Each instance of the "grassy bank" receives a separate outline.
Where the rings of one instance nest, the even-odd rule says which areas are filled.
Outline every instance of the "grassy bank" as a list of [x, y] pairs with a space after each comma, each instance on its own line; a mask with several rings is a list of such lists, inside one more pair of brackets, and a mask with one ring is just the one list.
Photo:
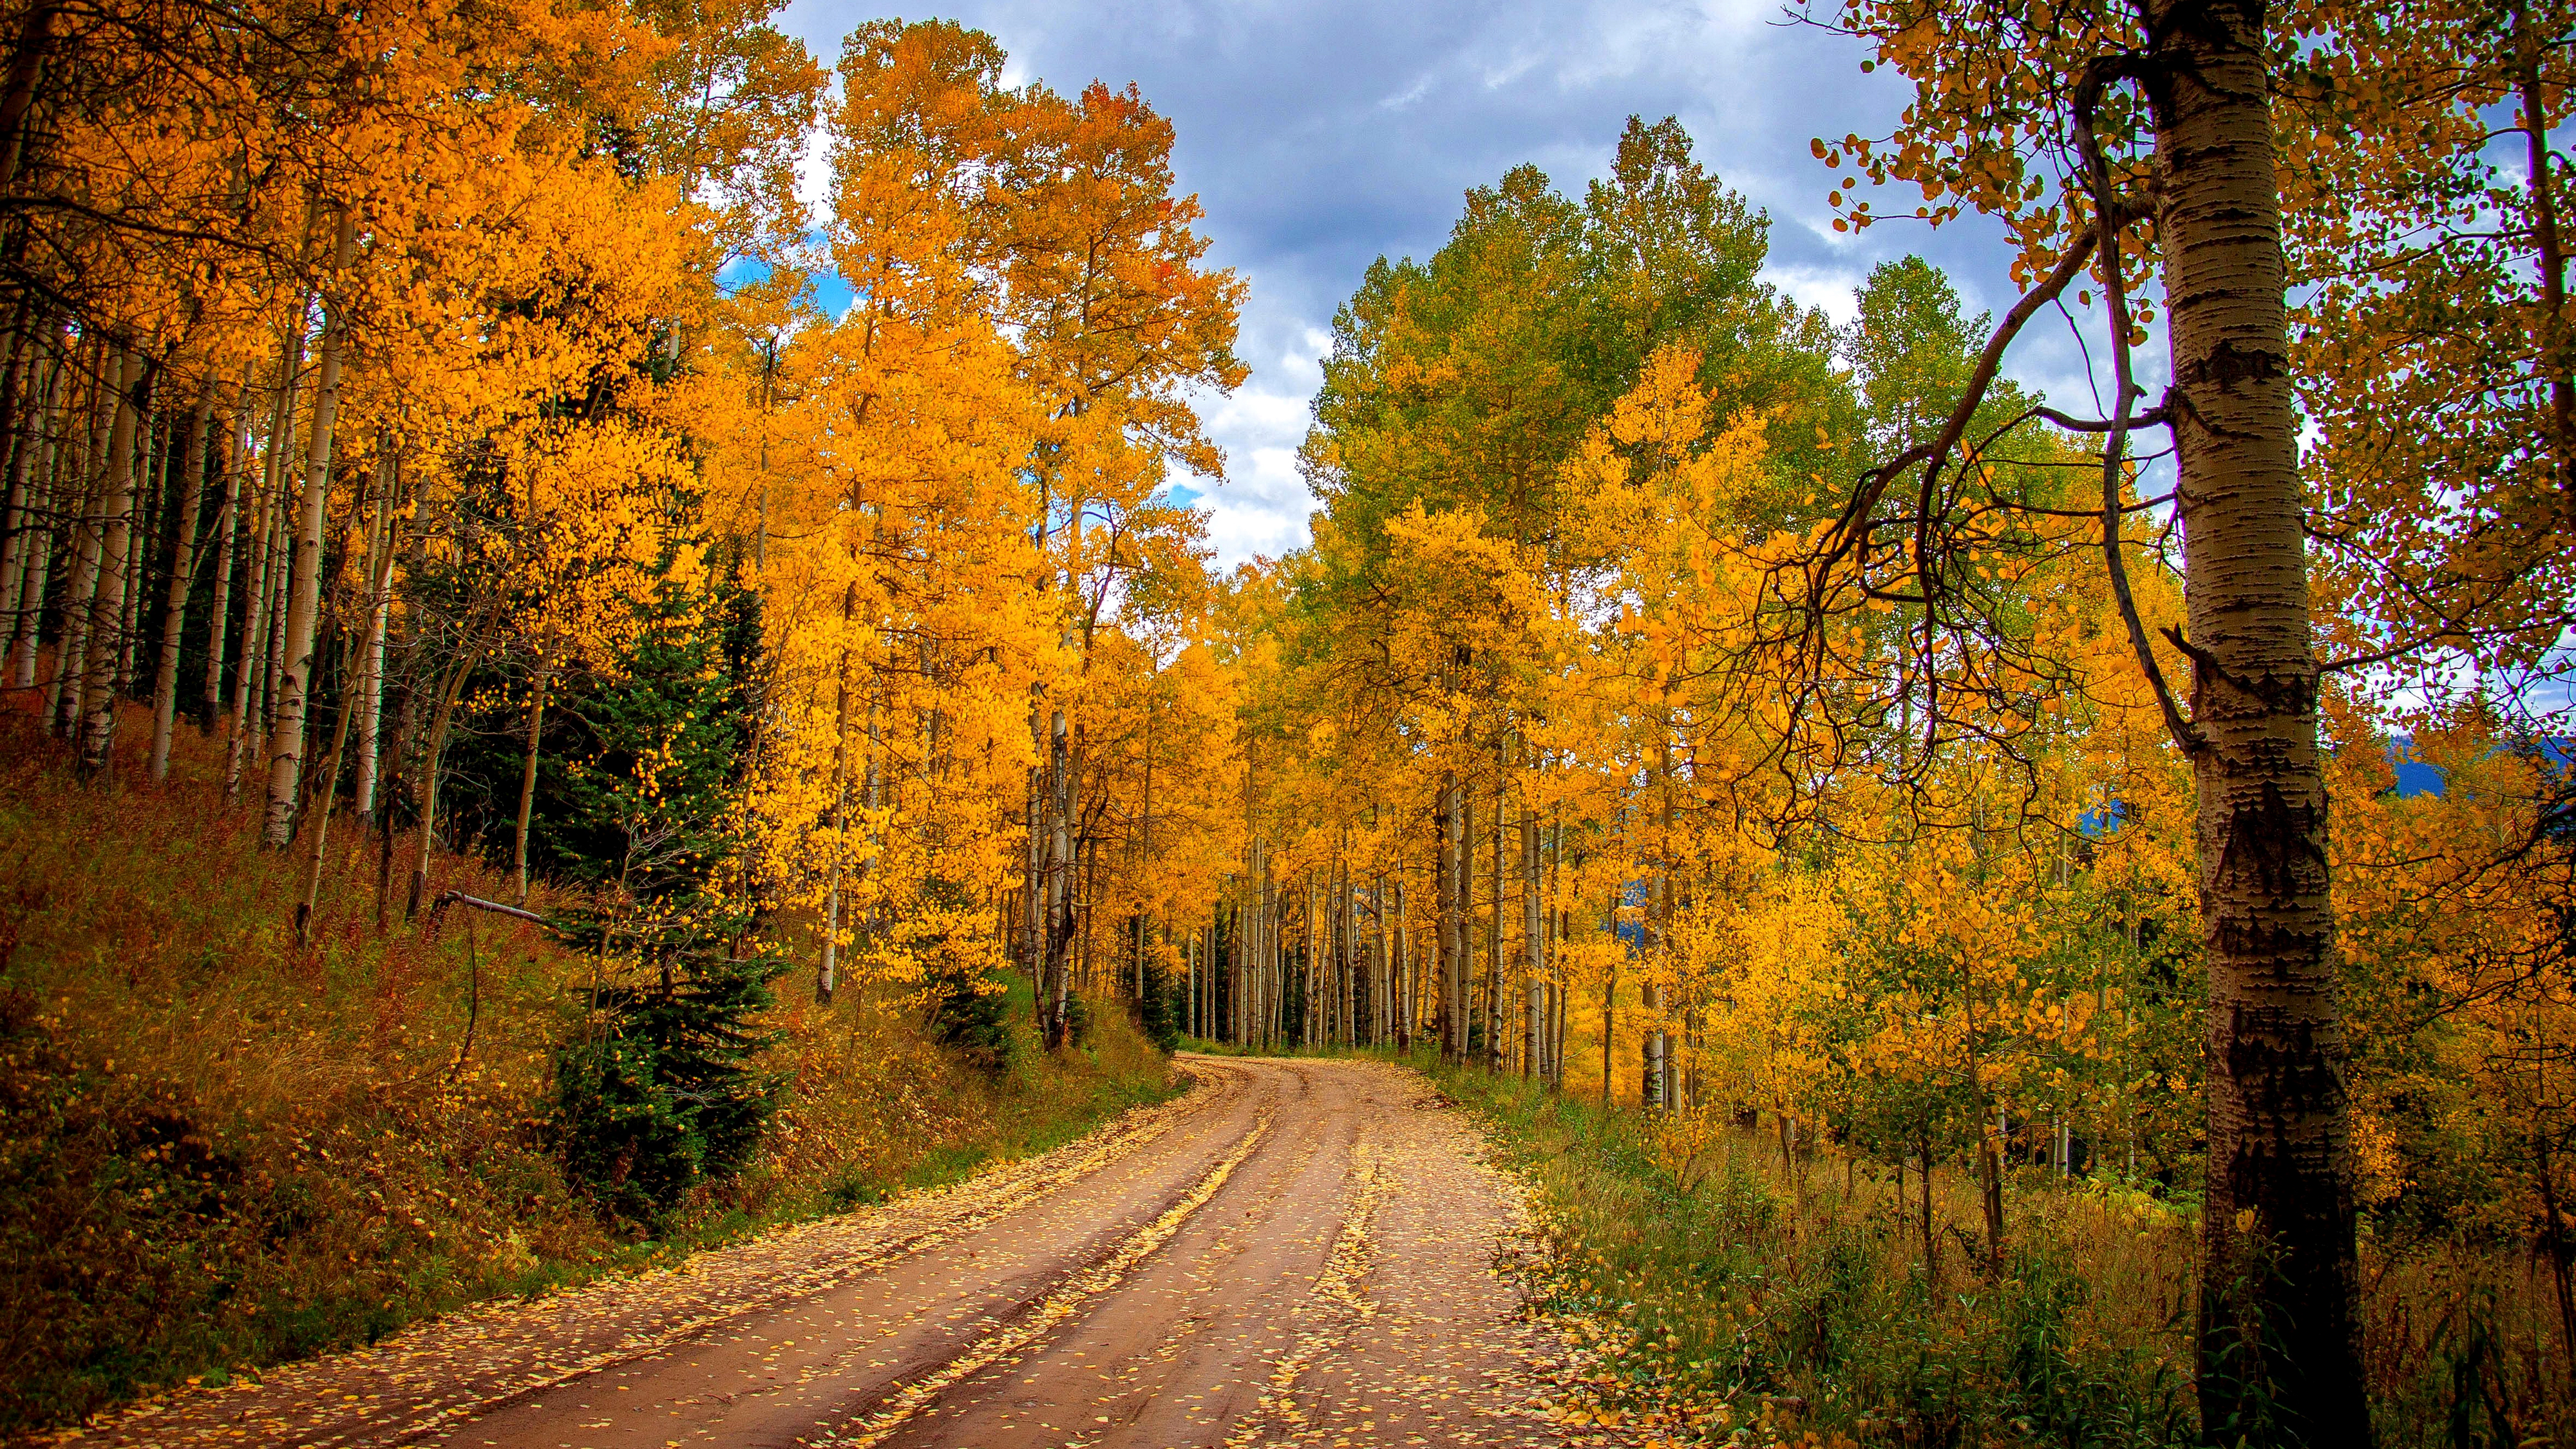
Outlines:
[[[1422, 1059], [1448, 1095], [1490, 1119], [1500, 1149], [1531, 1184], [1548, 1251], [1525, 1279], [1532, 1306], [1562, 1317], [1592, 1350], [1582, 1412], [1612, 1422], [1654, 1425], [1674, 1443], [2145, 1446], [2238, 1442], [2226, 1427], [2204, 1439], [2191, 1395], [2195, 1222], [2139, 1193], [2031, 1172], [2011, 1183], [2005, 1272], [1983, 1276], [1980, 1208], [1965, 1173], [1944, 1168], [1933, 1177], [1933, 1264], [1926, 1266], [1917, 1175], [1900, 1206], [1895, 1183], [1824, 1148], [1783, 1159], [1777, 1137], [1707, 1119], [1663, 1123], [1478, 1071], [1444, 1068]], [[2365, 1243], [2364, 1283], [2371, 1396], [2382, 1445], [2532, 1446], [2576, 1444], [2576, 1403], [2541, 1277], [2521, 1254], [2463, 1241], [2390, 1256]]]
[[[375, 929], [376, 840], [336, 827], [310, 946], [297, 947], [290, 927], [303, 863], [258, 850], [254, 810], [222, 808], [218, 758], [187, 731], [170, 783], [77, 784], [54, 744], [12, 716], [0, 725], [0, 1433], [72, 1421], [163, 1385], [228, 1376], [375, 1338], [422, 1317], [497, 1294], [531, 1294], [659, 1262], [785, 1223], [962, 1176], [987, 1161], [1043, 1151], [1131, 1105], [1173, 1092], [1167, 1064], [1116, 1012], [1102, 1012], [1087, 1048], [1046, 1056], [1029, 1037], [1027, 1001], [1012, 1001], [1012, 1050], [979, 1064], [925, 1039], [920, 1008], [900, 992], [846, 992], [825, 1008], [798, 979], [782, 980], [769, 1067], [793, 1076], [794, 1094], [752, 1167], [648, 1230], [605, 1220], [563, 1182], [542, 1131], [551, 1058], [592, 966], [533, 925], [458, 909], [406, 923], [398, 888], [385, 933]], [[501, 897], [507, 887], [472, 861], [440, 856], [431, 887]]]

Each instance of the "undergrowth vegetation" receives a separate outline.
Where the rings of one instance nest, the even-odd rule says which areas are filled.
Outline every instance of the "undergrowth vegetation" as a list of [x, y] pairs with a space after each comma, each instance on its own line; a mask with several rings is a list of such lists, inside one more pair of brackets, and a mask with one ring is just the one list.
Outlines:
[[[1981, 1274], [1980, 1200], [1961, 1164], [1939, 1164], [1932, 1180], [1934, 1269], [1926, 1273], [1918, 1174], [1900, 1186], [1827, 1147], [1807, 1147], [1784, 1162], [1776, 1135], [1728, 1126], [1709, 1132], [1506, 1077], [1424, 1063], [1450, 1096], [1490, 1119], [1502, 1154], [1529, 1181], [1543, 1247], [1521, 1275], [1529, 1305], [1562, 1320], [1587, 1352], [1571, 1414], [1581, 1422], [1644, 1426], [1664, 1442], [1702, 1444], [2174, 1446], [2238, 1442], [2234, 1425], [2200, 1426], [2192, 1390], [2195, 1219], [2140, 1191], [2025, 1168], [2008, 1186], [2010, 1246], [2000, 1278]], [[2381, 1445], [2537, 1446], [2576, 1443], [2576, 1401], [2556, 1338], [2546, 1274], [2527, 1254], [2462, 1240], [2390, 1255], [2365, 1242], [2370, 1393]]]
[[[845, 1209], [1053, 1146], [1128, 1105], [1169, 1095], [1165, 1062], [1119, 1012], [1100, 1012], [1080, 1050], [1037, 1051], [1025, 977], [983, 1001], [971, 1046], [941, 1044], [928, 1005], [892, 988], [844, 992], [828, 1007], [794, 992], [760, 1018], [773, 1037], [757, 1064], [789, 1086], [767, 1133], [731, 1178], [702, 1184], [669, 1212], [638, 1219], [568, 1185], [549, 1117], [554, 1053], [576, 1025], [595, 964], [530, 923], [453, 908], [405, 922], [398, 886], [385, 934], [375, 930], [376, 837], [336, 831], [309, 947], [293, 944], [301, 862], [259, 850], [256, 815], [208, 809], [222, 766], [183, 745], [167, 786], [84, 787], [40, 732], [11, 717], [0, 725], [0, 1183], [0, 1432], [74, 1420], [156, 1386], [228, 1376], [383, 1335], [412, 1320], [495, 1294], [531, 1294], [649, 1265], [780, 1223]], [[431, 890], [500, 897], [502, 882], [473, 859], [438, 855]]]

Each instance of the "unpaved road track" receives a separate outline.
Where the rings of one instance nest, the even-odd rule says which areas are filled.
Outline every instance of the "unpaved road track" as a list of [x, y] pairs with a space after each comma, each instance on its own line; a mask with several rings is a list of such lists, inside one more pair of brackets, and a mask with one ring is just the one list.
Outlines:
[[1519, 1228], [1511, 1184], [1481, 1164], [1475, 1132], [1419, 1075], [1369, 1062], [1182, 1058], [1196, 1089], [1052, 1152], [935, 1193], [781, 1232], [682, 1266], [527, 1303], [488, 1306], [429, 1323], [367, 1351], [278, 1370], [257, 1387], [186, 1393], [93, 1431], [83, 1443], [510, 1446], [514, 1449], [624, 1449], [628, 1446], [1193, 1446], [1427, 1444], [1536, 1445], [1570, 1442], [1534, 1404], [1561, 1351], [1553, 1337], [1517, 1319], [1512, 1291], [1491, 1266]]

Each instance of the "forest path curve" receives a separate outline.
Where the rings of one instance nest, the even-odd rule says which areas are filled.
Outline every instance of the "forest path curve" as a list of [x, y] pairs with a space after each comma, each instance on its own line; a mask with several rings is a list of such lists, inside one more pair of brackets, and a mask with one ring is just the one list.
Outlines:
[[1071, 1144], [940, 1190], [778, 1232], [661, 1270], [528, 1302], [490, 1304], [419, 1326], [372, 1349], [282, 1368], [255, 1386], [185, 1392], [90, 1431], [83, 1444], [507, 1445], [514, 1449], [670, 1449], [674, 1446], [1201, 1446], [1421, 1444], [1548, 1445], [1575, 1442], [1539, 1405], [1565, 1354], [1558, 1338], [1523, 1319], [1494, 1262], [1523, 1239], [1517, 1186], [1488, 1164], [1479, 1134], [1419, 1073], [1368, 1061], [1181, 1056], [1193, 1092], [1134, 1112]]

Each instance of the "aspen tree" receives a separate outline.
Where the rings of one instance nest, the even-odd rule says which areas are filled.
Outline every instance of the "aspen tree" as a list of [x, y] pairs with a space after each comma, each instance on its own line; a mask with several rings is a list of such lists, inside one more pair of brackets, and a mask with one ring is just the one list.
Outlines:
[[248, 753], [264, 722], [264, 702], [275, 655], [272, 633], [276, 539], [282, 507], [286, 463], [294, 433], [295, 399], [301, 375], [302, 318], [299, 306], [291, 343], [282, 348], [277, 387], [263, 449], [262, 478], [250, 532], [245, 536], [243, 641], [236, 672], [233, 717], [227, 751], [226, 801], [236, 798], [244, 771], [256, 765]]
[[122, 640], [126, 596], [133, 583], [131, 563], [131, 526], [137, 482], [133, 471], [136, 435], [149, 398], [150, 375], [137, 353], [121, 347], [111, 373], [113, 419], [103, 451], [101, 516], [96, 529], [97, 548], [86, 593], [89, 599], [85, 668], [81, 672], [80, 759], [84, 774], [99, 775], [111, 766], [116, 721], [116, 663]]
[[387, 634], [391, 619], [393, 562], [398, 550], [394, 493], [400, 476], [391, 446], [381, 438], [374, 492], [375, 504], [369, 531], [369, 571], [378, 583], [367, 603], [366, 641], [359, 662], [360, 678], [357, 702], [358, 749], [353, 812], [361, 823], [374, 821], [377, 807], [382, 704], [387, 656]]
[[199, 719], [201, 733], [212, 735], [222, 712], [222, 682], [231, 630], [232, 584], [244, 477], [252, 453], [251, 384], [247, 381], [226, 419], [227, 445], [221, 459], [222, 493], [215, 522], [205, 669]]
[[0, 426], [6, 426], [5, 510], [0, 512], [0, 619], [8, 633], [0, 641], [0, 679], [12, 673], [30, 555], [35, 543], [35, 501], [30, 495], [31, 457], [37, 451], [45, 408], [42, 399], [50, 391], [51, 349], [21, 326], [22, 339], [13, 344], [6, 410], [0, 410]]
[[[2204, 1212], [2199, 1391], [2205, 1422], [2220, 1423], [2260, 1403], [2315, 1440], [2367, 1444], [2372, 1432], [2361, 1390], [2355, 1201], [2349, 1154], [2344, 1031], [2335, 995], [2323, 780], [2317, 748], [2319, 668], [2310, 619], [2272, 106], [2276, 20], [2265, 5], [2234, 0], [2155, 0], [2054, 13], [1980, 0], [1916, 10], [1851, 0], [1837, 20], [1916, 82], [1916, 103], [1893, 138], [1814, 147], [1830, 166], [1925, 186], [1925, 218], [1974, 208], [2006, 217], [2022, 245], [2015, 276], [2030, 289], [1995, 330], [1965, 397], [1933, 441], [1875, 466], [1845, 502], [1818, 561], [1860, 560], [1873, 527], [1920, 539], [1909, 574], [1930, 590], [1926, 611], [1956, 610], [1928, 543], [1934, 520], [1897, 526], [1880, 505], [1899, 473], [1932, 480], [1950, 461], [2015, 334], [2089, 269], [2103, 283], [2114, 376], [2108, 419], [2077, 421], [2104, 434], [2101, 556], [2141, 672], [2153, 685], [2176, 746], [2193, 761], [2197, 782], [2202, 923], [2209, 964], [2207, 1016], [2209, 1198]], [[2127, 596], [2120, 474], [2129, 432], [2155, 425], [2174, 434], [2188, 624], [2166, 637], [2192, 668], [2188, 701], [2167, 688], [2150, 634]], [[2127, 291], [2133, 259], [2161, 268], [2173, 392], [2142, 414], [2129, 360], [2149, 318]], [[1851, 199], [1837, 225], [1868, 224], [1868, 203]], [[2028, 174], [2064, 161], [2055, 189]]]
[[24, 485], [28, 506], [9, 542], [14, 548], [8, 586], [12, 592], [6, 653], [0, 653], [0, 673], [15, 690], [26, 691], [34, 686], [41, 620], [54, 551], [55, 527], [30, 523], [29, 516], [39, 510], [49, 517], [60, 510], [61, 490], [56, 469], [59, 447], [60, 409], [58, 404], [65, 358], [58, 344], [50, 348], [45, 387], [34, 411], [36, 436], [22, 436], [22, 447], [12, 463], [13, 472], [41, 440], [42, 461]]
[[126, 387], [126, 351], [101, 339], [91, 349], [86, 443], [74, 467], [73, 510], [70, 539], [73, 557], [62, 607], [64, 623], [52, 663], [46, 699], [47, 716], [56, 732], [68, 739], [78, 740], [91, 642], [97, 633], [104, 517], [107, 508], [109, 431], [116, 425]]
[[163, 622], [154, 685], [154, 722], [149, 761], [150, 776], [157, 781], [166, 778], [173, 732], [176, 724], [181, 636], [185, 625], [186, 607], [198, 560], [197, 533], [204, 478], [207, 434], [213, 415], [213, 390], [210, 383], [200, 387], [197, 404], [179, 440], [178, 462], [182, 475], [172, 547], [172, 561], [163, 608]]
[[[352, 298], [341, 298], [327, 308], [308, 439], [306, 475], [293, 531], [277, 657], [280, 664], [269, 747], [269, 777], [262, 843], [282, 851], [292, 842], [307, 738], [307, 699], [316, 672], [324, 534], [330, 500], [332, 451], [341, 400], [343, 363]], [[330, 271], [352, 289], [358, 216], [345, 205], [340, 209]]]

